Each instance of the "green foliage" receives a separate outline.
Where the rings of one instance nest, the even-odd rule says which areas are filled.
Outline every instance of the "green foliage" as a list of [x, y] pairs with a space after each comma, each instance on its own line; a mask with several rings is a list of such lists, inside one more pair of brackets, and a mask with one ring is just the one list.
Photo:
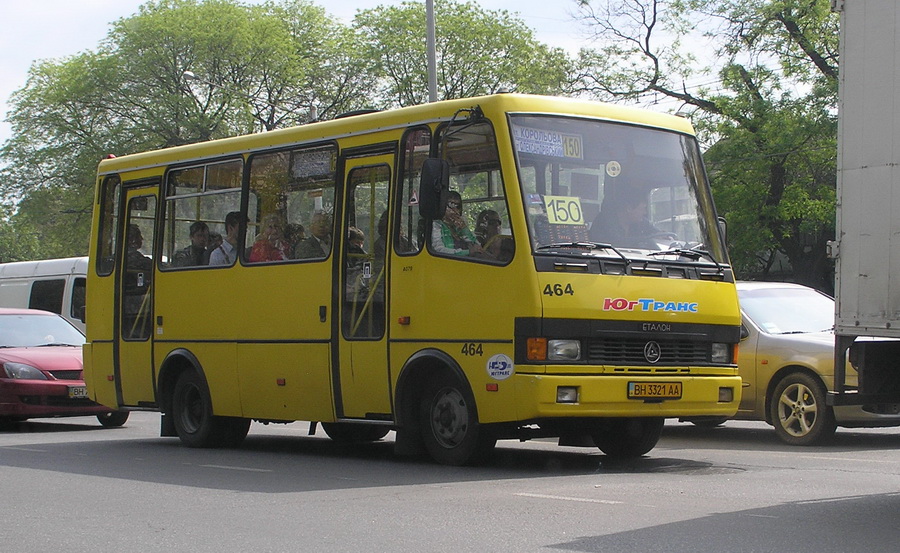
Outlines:
[[[569, 57], [560, 48], [551, 48], [537, 41], [522, 20], [505, 10], [485, 11], [476, 2], [457, 2], [453, 0], [437, 0], [434, 4], [436, 25], [439, 29], [435, 41], [437, 63], [438, 99], [460, 98], [495, 93], [501, 90], [541, 94], [559, 94], [566, 89], [570, 67]], [[426, 13], [424, 3], [408, 1], [396, 6], [383, 6], [359, 12], [353, 23], [367, 44], [369, 57], [375, 64], [375, 70], [380, 76], [379, 94], [385, 107], [414, 105], [428, 102], [426, 39]]]
[[[825, 242], [834, 235], [836, 156], [837, 48], [837, 16], [830, 12], [830, 0], [577, 0], [582, 18], [597, 31], [598, 49], [583, 51], [579, 57], [580, 89], [601, 98], [641, 100], [664, 98], [675, 102], [681, 112], [688, 111], [703, 143], [710, 144], [705, 156], [718, 209], [729, 221], [729, 248], [736, 271], [740, 278], [788, 278], [827, 290], [832, 286], [831, 264], [825, 257]], [[699, 58], [680, 44], [703, 49], [718, 65], [706, 68], [695, 61]], [[688, 80], [704, 79], [704, 86], [688, 87]]]

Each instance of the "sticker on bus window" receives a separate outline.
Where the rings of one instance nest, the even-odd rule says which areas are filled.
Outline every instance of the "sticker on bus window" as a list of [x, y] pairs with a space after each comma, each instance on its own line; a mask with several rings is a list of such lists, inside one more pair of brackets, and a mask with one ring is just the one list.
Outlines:
[[499, 380], [504, 380], [513, 375], [515, 371], [512, 359], [508, 356], [504, 354], [496, 354], [489, 359], [486, 366], [487, 372], [492, 379]]
[[580, 202], [580, 198], [576, 197], [562, 196], [552, 196], [548, 195], [544, 197], [544, 203], [549, 223], [560, 225], [584, 225], [584, 220], [583, 213]]
[[560, 132], [513, 125], [513, 134], [517, 152], [553, 157], [577, 159], [583, 159], [582, 137], [577, 135], [567, 135]]
[[621, 172], [621, 166], [619, 162], [613, 160], [606, 163], [606, 173], [611, 177], [617, 177]]

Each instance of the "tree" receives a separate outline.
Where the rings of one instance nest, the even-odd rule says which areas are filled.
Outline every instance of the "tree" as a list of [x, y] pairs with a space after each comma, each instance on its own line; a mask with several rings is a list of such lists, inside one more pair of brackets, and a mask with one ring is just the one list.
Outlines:
[[[711, 145], [705, 155], [719, 211], [730, 220], [730, 251], [738, 275], [744, 278], [771, 278], [780, 258], [787, 258], [795, 280], [829, 291], [832, 285], [832, 268], [825, 256], [825, 242], [833, 237], [836, 166], [837, 19], [826, 0], [576, 0], [581, 18], [590, 26], [600, 47], [582, 51], [579, 57], [579, 90], [604, 99], [628, 100], [669, 99], [683, 112], [688, 111], [703, 141]], [[715, 52], [716, 67], [700, 64], [700, 51]], [[691, 86], [690, 81], [715, 76], [706, 86]]]
[[[571, 61], [562, 49], [549, 47], [536, 40], [533, 32], [517, 17], [504, 10], [486, 11], [473, 2], [457, 2], [453, 0], [437, 0], [435, 4], [438, 99], [458, 98], [496, 93], [501, 90], [543, 94], [555, 94], [565, 91]], [[381, 77], [379, 93], [383, 107], [417, 105], [428, 101], [425, 3], [408, 1], [396, 6], [383, 6], [358, 12], [353, 24], [368, 45], [369, 55], [376, 65], [375, 70]]]
[[[32, 66], [26, 85], [12, 96], [10, 122], [14, 133], [0, 151], [5, 166], [0, 173], [0, 199], [18, 208], [4, 218], [4, 225], [22, 226], [23, 234], [35, 231], [29, 224], [42, 222], [37, 246], [30, 252], [36, 257], [86, 254], [88, 227], [97, 162], [109, 152], [119, 155], [298, 124], [308, 120], [311, 105], [321, 105], [320, 115], [327, 116], [366, 105], [366, 91], [373, 86], [352, 31], [327, 17], [323, 9], [303, 0], [289, 0], [250, 7], [231, 0], [153, 0], [143, 5], [137, 15], [117, 21], [99, 48], [61, 60], [40, 61]], [[200, 78], [191, 82], [183, 78], [188, 70]]]

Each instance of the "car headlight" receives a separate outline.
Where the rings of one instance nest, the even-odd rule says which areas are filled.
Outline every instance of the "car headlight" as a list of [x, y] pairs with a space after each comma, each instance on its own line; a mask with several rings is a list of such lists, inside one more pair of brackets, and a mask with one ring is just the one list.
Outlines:
[[3, 363], [3, 368], [8, 378], [15, 379], [40, 380], [47, 380], [47, 377], [38, 369], [32, 366], [26, 364], [10, 362]]
[[577, 361], [581, 359], [581, 354], [580, 341], [576, 340], [548, 340], [547, 347], [547, 357], [549, 360], [572, 361]]

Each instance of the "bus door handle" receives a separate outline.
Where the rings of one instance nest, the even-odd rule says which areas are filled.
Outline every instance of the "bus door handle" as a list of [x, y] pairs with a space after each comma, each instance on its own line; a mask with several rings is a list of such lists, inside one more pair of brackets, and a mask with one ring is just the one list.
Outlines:
[[319, 308], [319, 312], [320, 322], [326, 322], [327, 318], [327, 310], [326, 306], [320, 306]]

